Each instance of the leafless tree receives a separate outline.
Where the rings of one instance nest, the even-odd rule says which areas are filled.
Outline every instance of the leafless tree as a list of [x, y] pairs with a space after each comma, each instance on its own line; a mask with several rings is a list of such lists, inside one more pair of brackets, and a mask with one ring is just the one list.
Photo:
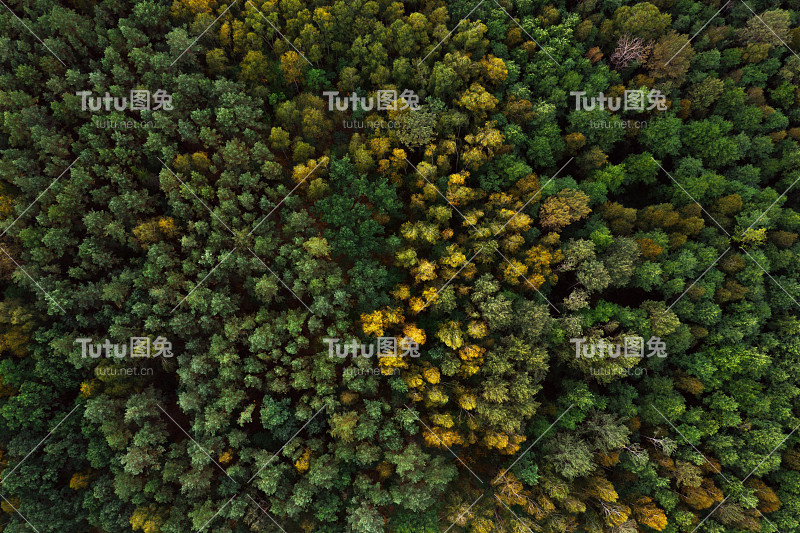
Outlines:
[[625, 34], [618, 41], [617, 47], [614, 52], [610, 57], [610, 60], [616, 69], [625, 68], [635, 61], [644, 61], [650, 53], [651, 48], [651, 44], [644, 42], [641, 38], [632, 36]]

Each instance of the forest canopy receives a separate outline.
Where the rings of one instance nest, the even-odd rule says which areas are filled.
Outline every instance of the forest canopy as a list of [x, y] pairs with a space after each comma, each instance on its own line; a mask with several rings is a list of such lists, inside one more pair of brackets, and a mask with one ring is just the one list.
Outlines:
[[303, 532], [308, 533], [724, 533], [800, 531], [800, 2], [796, 0], [176, 0], [2, 0], [0, 10], [0, 489], [0, 532], [179, 533]]

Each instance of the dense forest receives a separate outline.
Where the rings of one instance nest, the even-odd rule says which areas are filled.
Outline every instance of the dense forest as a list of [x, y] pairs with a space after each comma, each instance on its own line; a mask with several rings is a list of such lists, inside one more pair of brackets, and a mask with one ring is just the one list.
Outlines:
[[129, 532], [504, 533], [721, 533], [800, 532], [800, 0], [63, 0], [1, 0], [0, 12], [0, 533], [120, 533]]

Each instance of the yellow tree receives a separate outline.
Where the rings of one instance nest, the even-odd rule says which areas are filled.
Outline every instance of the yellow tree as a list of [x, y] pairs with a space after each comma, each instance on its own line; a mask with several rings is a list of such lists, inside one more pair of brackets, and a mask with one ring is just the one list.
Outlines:
[[540, 221], [543, 227], [557, 230], [585, 217], [592, 211], [588, 206], [590, 200], [589, 196], [582, 192], [574, 189], [564, 189], [555, 195], [548, 198], [542, 206], [540, 214]]
[[280, 69], [285, 81], [288, 83], [294, 82], [296, 85], [302, 79], [304, 66], [307, 64], [300, 54], [291, 49], [283, 54], [280, 59]]
[[633, 505], [633, 513], [638, 523], [649, 527], [658, 531], [664, 530], [668, 523], [667, 517], [663, 510], [657, 507], [651, 497], [640, 497]]
[[476, 120], [480, 120], [485, 117], [488, 113], [494, 110], [498, 102], [496, 98], [478, 83], [473, 83], [467, 91], [462, 94], [458, 101], [458, 104], [472, 113], [476, 118]]

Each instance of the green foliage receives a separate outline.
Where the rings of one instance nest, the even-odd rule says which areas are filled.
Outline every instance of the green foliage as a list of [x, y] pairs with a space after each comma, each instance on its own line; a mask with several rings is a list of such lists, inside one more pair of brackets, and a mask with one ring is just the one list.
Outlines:
[[[10, 2], [0, 12], [0, 291], [0, 531], [266, 531], [415, 533], [692, 531], [797, 531], [800, 527], [800, 370], [800, 263], [798, 61], [797, 5], [723, 5], [698, 0], [629, 2], [619, 0], [487, 2], [257, 1]], [[173, 357], [83, 357], [76, 338], [124, 344], [133, 336], [171, 341]], [[173, 109], [82, 109], [80, 92], [128, 98], [131, 90], [165, 91]], [[668, 107], [575, 109], [570, 91], [615, 97], [640, 88], [662, 94]], [[419, 357], [330, 357], [330, 338], [358, 346], [409, 338]], [[644, 357], [582, 357], [573, 340], [615, 347], [633, 336], [644, 341]], [[419, 109], [369, 104], [393, 89], [404, 102], [419, 97]], [[626, 67], [614, 60], [631, 41], [641, 46]], [[348, 105], [330, 108], [326, 91], [338, 91]], [[646, 354], [662, 341], [666, 357]]]

